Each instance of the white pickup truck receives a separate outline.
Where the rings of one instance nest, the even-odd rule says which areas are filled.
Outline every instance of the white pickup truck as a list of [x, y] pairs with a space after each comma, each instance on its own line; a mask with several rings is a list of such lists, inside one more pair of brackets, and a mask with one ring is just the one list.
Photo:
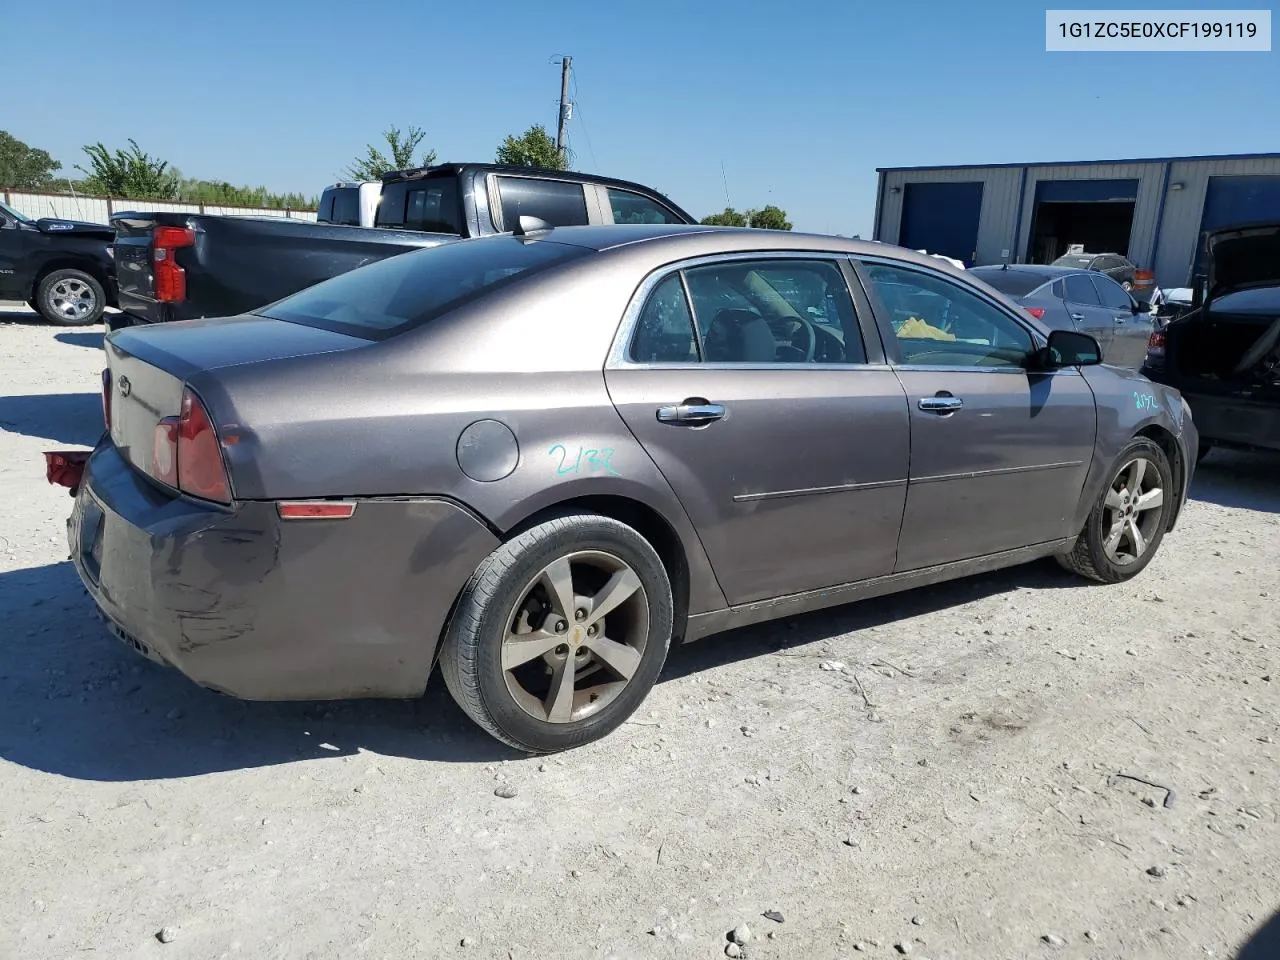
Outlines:
[[326, 187], [321, 196], [317, 218], [317, 222], [344, 225], [371, 227], [375, 225], [376, 212], [382, 189], [382, 181], [339, 182]]

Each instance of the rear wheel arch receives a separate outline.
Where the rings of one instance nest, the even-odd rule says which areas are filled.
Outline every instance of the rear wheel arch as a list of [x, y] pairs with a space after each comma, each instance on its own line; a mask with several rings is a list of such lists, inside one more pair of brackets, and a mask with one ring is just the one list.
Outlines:
[[512, 539], [528, 529], [556, 516], [575, 513], [591, 513], [612, 518], [633, 528], [655, 549], [662, 561], [671, 584], [674, 610], [673, 625], [673, 644], [678, 643], [683, 635], [689, 607], [690, 585], [690, 569], [685, 546], [672, 524], [654, 507], [631, 497], [615, 494], [589, 494], [568, 499], [539, 509], [517, 522], [501, 534], [504, 541]]
[[[685, 546], [672, 524], [654, 507], [634, 498], [616, 494], [589, 494], [569, 498], [537, 509], [501, 530], [484, 521], [503, 544], [507, 543], [524, 532], [555, 517], [571, 514], [595, 514], [608, 517], [630, 526], [654, 548], [666, 569], [671, 588], [673, 605], [672, 632], [672, 646], [681, 642], [686, 629], [691, 589], [691, 573]], [[438, 636], [429, 674], [437, 670], [440, 655], [465, 587], [454, 598]]]

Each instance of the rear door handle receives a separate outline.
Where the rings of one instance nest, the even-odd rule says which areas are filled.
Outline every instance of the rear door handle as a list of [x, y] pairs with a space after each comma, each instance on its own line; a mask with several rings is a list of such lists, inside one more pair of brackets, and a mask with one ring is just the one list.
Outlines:
[[713, 403], [697, 398], [675, 405], [666, 405], [658, 408], [656, 415], [660, 422], [677, 425], [699, 425], [718, 421], [726, 415], [726, 408], [721, 404]]
[[961, 398], [946, 396], [922, 397], [918, 402], [919, 410], [943, 414], [953, 412], [962, 408], [963, 402]]
[[1071, 313], [1070, 317], [1073, 321], [1082, 322], [1084, 319], [1084, 315], [1077, 313]]

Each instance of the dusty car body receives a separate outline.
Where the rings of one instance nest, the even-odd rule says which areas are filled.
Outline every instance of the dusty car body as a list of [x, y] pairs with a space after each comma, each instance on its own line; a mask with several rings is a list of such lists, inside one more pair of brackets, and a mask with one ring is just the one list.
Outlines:
[[1195, 415], [1200, 435], [1200, 458], [1215, 446], [1249, 450], [1280, 450], [1280, 224], [1255, 224], [1216, 231], [1206, 236], [1207, 274], [1193, 293], [1193, 305], [1151, 336], [1143, 371], [1151, 380], [1174, 386], [1182, 392]]
[[[486, 731], [525, 751], [559, 750], [605, 735], [635, 709], [658, 676], [669, 645], [738, 626], [1046, 557], [1097, 580], [1117, 582], [1142, 570], [1178, 516], [1194, 463], [1196, 431], [1177, 392], [1104, 365], [1092, 337], [1044, 328], [1007, 299], [933, 258], [872, 243], [768, 231], [648, 225], [564, 228], [457, 242], [364, 266], [246, 316], [117, 331], [107, 336], [104, 396], [109, 433], [88, 461], [68, 526], [71, 554], [86, 588], [122, 638], [208, 687], [250, 699], [419, 696], [437, 663], [453, 696]], [[913, 301], [950, 297], [947, 332], [914, 313]]]

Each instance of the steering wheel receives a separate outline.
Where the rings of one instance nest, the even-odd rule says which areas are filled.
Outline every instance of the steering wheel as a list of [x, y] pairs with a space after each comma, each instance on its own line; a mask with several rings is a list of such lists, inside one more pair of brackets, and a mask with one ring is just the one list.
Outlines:
[[[780, 331], [787, 344], [778, 350], [790, 350], [802, 355], [803, 362], [813, 362], [816, 354], [818, 338], [816, 330], [811, 321], [801, 316], [770, 318], [770, 325], [775, 331], [776, 337]], [[804, 346], [797, 346], [794, 341], [797, 333], [804, 332]]]

